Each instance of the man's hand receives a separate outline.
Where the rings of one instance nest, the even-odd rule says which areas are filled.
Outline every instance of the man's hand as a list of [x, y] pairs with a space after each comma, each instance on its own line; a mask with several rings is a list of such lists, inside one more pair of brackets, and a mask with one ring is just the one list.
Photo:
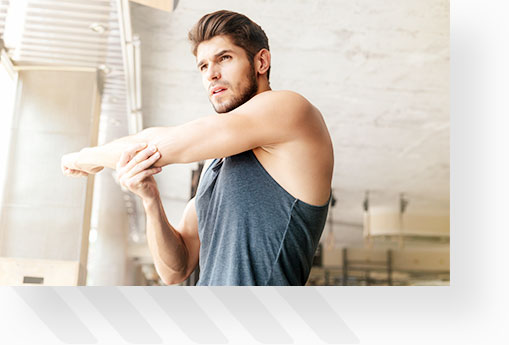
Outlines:
[[82, 152], [75, 152], [73, 153], [65, 154], [61, 160], [61, 168], [64, 175], [69, 176], [87, 176], [90, 174], [94, 174], [102, 170], [105, 167], [97, 166], [91, 166], [79, 165], [78, 162], [79, 156]]
[[156, 182], [152, 175], [159, 173], [162, 169], [161, 167], [152, 167], [153, 165], [161, 156], [156, 147], [151, 145], [140, 152], [140, 145], [136, 145], [123, 152], [117, 164], [117, 178], [121, 186], [122, 186], [141, 197], [145, 201], [150, 201], [158, 197], [158, 191]]

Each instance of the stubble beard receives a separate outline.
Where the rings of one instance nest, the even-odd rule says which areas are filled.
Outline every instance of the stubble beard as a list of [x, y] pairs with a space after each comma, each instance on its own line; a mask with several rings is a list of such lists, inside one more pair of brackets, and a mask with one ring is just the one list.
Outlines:
[[241, 92], [239, 96], [234, 96], [229, 100], [216, 106], [210, 99], [210, 101], [214, 109], [218, 113], [225, 113], [233, 110], [248, 101], [255, 96], [258, 90], [258, 86], [255, 72], [254, 67], [250, 69], [250, 73], [248, 77], [248, 84]]

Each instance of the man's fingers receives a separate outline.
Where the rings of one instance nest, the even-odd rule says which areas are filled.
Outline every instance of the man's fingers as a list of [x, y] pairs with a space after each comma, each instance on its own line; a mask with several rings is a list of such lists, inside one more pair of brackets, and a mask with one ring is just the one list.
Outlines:
[[[140, 151], [136, 154], [131, 149], [130, 151], [126, 150], [123, 154], [117, 165], [117, 179], [122, 188], [126, 188], [132, 191], [137, 188], [139, 183], [148, 176], [152, 175], [161, 171], [161, 169], [149, 169], [161, 156], [154, 144]], [[129, 160], [125, 157], [130, 154], [134, 155]], [[127, 164], [123, 163], [127, 161]], [[122, 167], [121, 164], [125, 164]]]
[[148, 144], [144, 143], [139, 143], [130, 147], [122, 153], [119, 160], [117, 164], [117, 169], [118, 169], [127, 165], [132, 159], [138, 151], [144, 148]]
[[124, 177], [119, 181], [121, 186], [135, 192], [135, 190], [143, 180], [162, 171], [162, 167], [155, 167], [157, 168], [153, 168], [144, 170], [136, 175], [132, 177]]
[[78, 170], [72, 170], [72, 174], [76, 176], [88, 176], [88, 173]]
[[141, 172], [132, 178], [132, 183], [136, 185], [137, 184], [141, 183], [142, 181], [148, 177], [156, 174], [162, 171], [163, 170], [159, 167], [155, 168], [153, 168], [145, 170]]
[[85, 172], [78, 170], [73, 169], [65, 168], [66, 170], [64, 171], [65, 175], [70, 176], [88, 176], [89, 174]]
[[128, 177], [130, 177], [134, 176], [140, 172], [147, 169], [153, 165], [161, 156], [159, 152], [155, 152], [153, 155], [148, 158], [135, 165], [132, 169], [127, 172], [126, 173]]
[[151, 145], [139, 152], [125, 165], [125, 171], [130, 171], [134, 166], [140, 162], [144, 161], [153, 154], [158, 150], [155, 146], [155, 145]]
[[127, 163], [129, 159], [128, 156], [128, 152], [124, 151], [121, 155], [118, 161], [117, 160], [116, 169], [117, 171]]

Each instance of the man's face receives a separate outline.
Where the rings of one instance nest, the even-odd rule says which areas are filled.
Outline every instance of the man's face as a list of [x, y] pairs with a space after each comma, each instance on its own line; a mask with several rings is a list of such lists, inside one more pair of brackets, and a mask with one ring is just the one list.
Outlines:
[[202, 81], [205, 88], [208, 93], [209, 100], [217, 113], [223, 113], [231, 111], [249, 100], [258, 92], [258, 85], [256, 75], [254, 68], [248, 59], [247, 55], [243, 49], [233, 44], [229, 37], [225, 36], [216, 36], [208, 41], [200, 43], [197, 50], [197, 67], [202, 76]]

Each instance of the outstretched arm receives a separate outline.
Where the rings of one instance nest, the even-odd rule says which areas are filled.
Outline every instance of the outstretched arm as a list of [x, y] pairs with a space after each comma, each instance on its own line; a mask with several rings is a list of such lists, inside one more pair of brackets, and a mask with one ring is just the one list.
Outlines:
[[104, 167], [114, 168], [120, 157], [121, 153], [134, 144], [138, 143], [156, 146], [161, 155], [160, 159], [153, 165], [158, 167], [176, 163], [187, 163], [214, 158], [226, 157], [246, 151], [263, 145], [274, 144], [290, 141], [311, 131], [316, 123], [316, 110], [305, 98], [295, 93], [287, 91], [273, 91], [261, 93], [231, 112], [223, 114], [206, 116], [179, 126], [169, 127], [154, 127], [146, 129], [134, 135], [118, 139], [110, 143], [98, 147], [86, 148], [77, 153], [64, 156], [62, 162], [64, 173], [74, 170], [94, 173], [93, 169], [100, 169]]
[[77, 152], [66, 154], [62, 157], [61, 166], [63, 173], [70, 176], [86, 176], [91, 173], [96, 173], [100, 171], [105, 167], [115, 169], [118, 162], [123, 152], [130, 149], [138, 143], [137, 152], [152, 144], [161, 142], [162, 138], [157, 136], [163, 136], [170, 132], [172, 127], [163, 128], [161, 127], [153, 127], [141, 131], [136, 134], [119, 138], [113, 141], [103, 145], [94, 147], [86, 147]]
[[138, 144], [138, 151], [144, 149], [151, 140], [147, 135], [151, 129], [147, 129], [136, 134], [120, 138], [103, 145], [95, 147], [86, 147], [78, 152], [70, 153], [63, 156], [61, 164], [63, 173], [67, 175], [81, 176], [99, 172], [105, 167], [115, 169], [121, 155], [127, 150]]

